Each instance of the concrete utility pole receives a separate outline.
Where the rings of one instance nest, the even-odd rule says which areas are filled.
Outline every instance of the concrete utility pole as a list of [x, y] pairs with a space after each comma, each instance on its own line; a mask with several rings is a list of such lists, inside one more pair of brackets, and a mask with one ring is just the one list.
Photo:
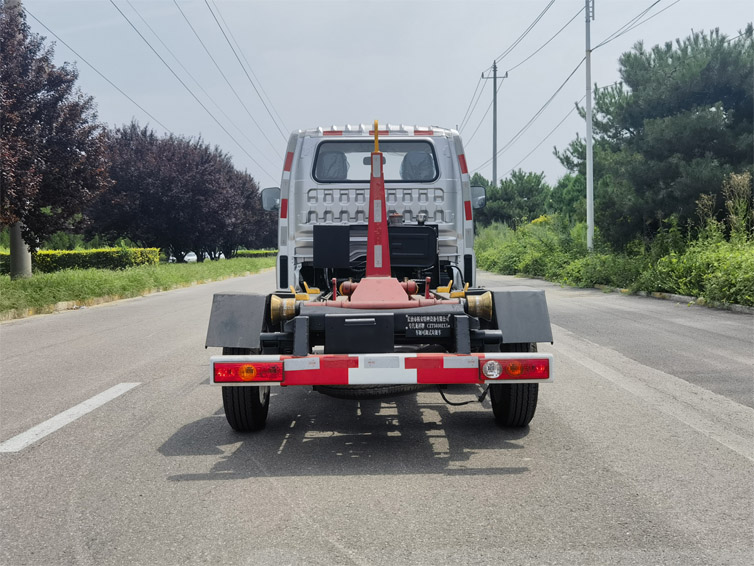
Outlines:
[[[22, 236], [22, 226], [19, 221], [10, 226], [10, 273], [11, 279], [26, 278], [32, 275], [31, 253]], [[21, 0], [5, 0], [4, 7], [6, 17], [14, 17], [16, 12], [22, 11]]]
[[[496, 61], [493, 61], [492, 69], [493, 73], [493, 77], [486, 77], [482, 74], [483, 79], [493, 79], [493, 144], [492, 149], [493, 157], [492, 166], [493, 168], [491, 186], [496, 186], [497, 182], [497, 103], [497, 68]], [[508, 73], [506, 72], [502, 79], [508, 78]]]
[[586, 197], [587, 205], [587, 247], [588, 251], [593, 251], [594, 226], [594, 206], [593, 183], [593, 152], [592, 111], [591, 66], [590, 22], [594, 17], [594, 4], [595, 0], [585, 0], [586, 30], [586, 37], [585, 41], [586, 45], [586, 187], [587, 193]]

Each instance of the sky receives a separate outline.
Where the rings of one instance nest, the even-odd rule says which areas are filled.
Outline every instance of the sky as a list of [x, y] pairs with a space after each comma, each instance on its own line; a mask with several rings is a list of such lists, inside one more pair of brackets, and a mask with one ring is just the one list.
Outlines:
[[[492, 113], [491, 109], [493, 80], [480, 80], [497, 58], [499, 78], [509, 71], [507, 79], [498, 81], [498, 179], [514, 168], [543, 173], [552, 185], [566, 172], [553, 154], [553, 146], [563, 149], [578, 134], [585, 135], [585, 121], [572, 109], [586, 94], [586, 69], [581, 62], [585, 54], [585, 0], [527, 0], [176, 0], [96, 0], [22, 0], [31, 30], [55, 43], [55, 63], [75, 63], [82, 92], [95, 98], [99, 120], [113, 127], [135, 120], [157, 132], [201, 139], [231, 155], [236, 168], [248, 171], [262, 187], [279, 185], [288, 134], [294, 130], [333, 125], [383, 123], [460, 128], [470, 171], [492, 178]], [[754, 3], [748, 0], [596, 0], [591, 24], [591, 83], [604, 87], [620, 80], [618, 58], [641, 40], [647, 48], [714, 28], [733, 38], [754, 18]], [[650, 7], [637, 26], [602, 46], [598, 45]], [[540, 110], [563, 84], [549, 105]]]

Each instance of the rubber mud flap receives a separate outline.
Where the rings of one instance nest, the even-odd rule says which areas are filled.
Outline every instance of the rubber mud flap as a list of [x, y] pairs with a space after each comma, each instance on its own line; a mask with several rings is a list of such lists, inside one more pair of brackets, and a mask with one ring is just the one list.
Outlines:
[[493, 291], [494, 315], [497, 327], [502, 332], [504, 344], [521, 343], [553, 342], [552, 334], [548, 310], [544, 291], [521, 286]]
[[266, 296], [246, 293], [238, 293], [234, 294], [214, 294], [206, 340], [205, 347], [250, 348], [259, 348], [260, 344], [259, 340], [263, 327], [266, 300]]

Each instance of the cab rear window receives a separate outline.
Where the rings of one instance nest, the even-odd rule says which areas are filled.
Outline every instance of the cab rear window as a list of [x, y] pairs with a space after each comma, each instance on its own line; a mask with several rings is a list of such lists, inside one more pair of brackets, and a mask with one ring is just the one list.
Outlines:
[[[313, 168], [313, 177], [318, 183], [370, 182], [371, 154], [374, 148], [374, 141], [324, 141], [318, 145]], [[438, 177], [437, 161], [432, 143], [425, 141], [386, 141], [380, 140], [379, 145], [383, 157], [385, 181], [388, 183], [429, 182], [435, 181]]]

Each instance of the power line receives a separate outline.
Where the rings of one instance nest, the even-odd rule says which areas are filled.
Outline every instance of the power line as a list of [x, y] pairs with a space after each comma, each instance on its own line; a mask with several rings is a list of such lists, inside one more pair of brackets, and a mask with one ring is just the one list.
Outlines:
[[[465, 120], [461, 125], [459, 129], [459, 133], [465, 128], [472, 116], [476, 108], [483, 93], [483, 89], [479, 89], [479, 93], [477, 96], [475, 101], [473, 101], [473, 106], [467, 116]], [[480, 84], [484, 78], [483, 73], [479, 80]]]
[[[215, 8], [215, 10], [222, 21], [231, 38], [241, 54], [245, 63], [249, 70], [256, 80], [259, 87], [269, 103], [272, 108], [272, 110], [277, 118], [285, 131], [289, 131], [285, 124], [285, 122], [275, 107], [269, 94], [264, 90], [264, 86], [262, 86], [262, 82], [251, 67], [251, 64], [242, 50], [240, 45], [233, 34], [233, 32], [220, 11], [220, 9], [216, 3], [215, 5], [215, 0], [212, 0], [212, 4]], [[250, 86], [254, 86], [253, 81]], [[264, 104], [264, 100], [262, 100], [262, 104]], [[243, 65], [240, 66], [243, 68]], [[251, 82], [251, 79], [248, 80]], [[269, 108], [267, 111], [269, 112]]]
[[517, 39], [499, 56], [494, 61], [499, 62], [509, 54], [515, 47], [519, 45], [522, 40], [526, 37], [541, 19], [551, 7], [554, 4], [555, 0], [551, 0], [540, 13], [535, 19]]
[[222, 77], [250, 118], [257, 127], [262, 135], [276, 154], [278, 151], [269, 139], [262, 128], [253, 116], [246, 105], [229, 80], [189, 20], [176, 0], [173, 0], [173, 2], [181, 14], [191, 30], [206, 52]]
[[[565, 86], [586, 60], [585, 56], [572, 71], [568, 76], [549, 98], [523, 127], [497, 152], [497, 156], [499, 156], [506, 151], [528, 130]], [[477, 167], [473, 172], [477, 172], [483, 167], [492, 161], [494, 157], [487, 160]]]
[[256, 145], [214, 99], [206, 90], [202, 85], [191, 73], [147, 21], [131, 2], [131, 0], [126, 0], [127, 3], [140, 19], [183, 70], [193, 81], [206, 97], [213, 103], [215, 107], [235, 128], [239, 133], [251, 146], [255, 150], [265, 157], [271, 165], [276, 166]]
[[[583, 12], [584, 8], [582, 7], [554, 34], [537, 49], [524, 59], [512, 67], [508, 69], [506, 73], [513, 71], [528, 61], [536, 55], [550, 43], [577, 18], [579, 14]], [[506, 51], [503, 55], [495, 60], [497, 61], [510, 52], [529, 32], [549, 9], [553, 3], [551, 1], [527, 29]], [[475, 108], [474, 97], [476, 94], [482, 79], [480, 78], [475, 89], [460, 128], [461, 131], [465, 126], [467, 121], [467, 113], [469, 121], [474, 110], [472, 109], [469, 115], [469, 109], [473, 103]], [[485, 116], [490, 111], [488, 106]], [[468, 139], [469, 143], [474, 134]]]
[[215, 22], [222, 33], [229, 47], [230, 47], [249, 82], [253, 88], [279, 132], [283, 138], [284, 142], [287, 142], [287, 137], [278, 124], [260, 93], [243, 64], [235, 49], [216, 16], [212, 10], [207, 0], [205, 0], [205, 4], [212, 15]]
[[746, 33], [748, 32], [744, 31], [733, 37], [726, 40], [725, 43], [729, 43], [738, 39], [742, 37], [747, 36], [749, 40], [753, 37], [751, 33]]
[[652, 8], [661, 2], [663, 0], [655, 0], [651, 5], [631, 19], [592, 49], [592, 51], [614, 40], [628, 32], [635, 27], [636, 22], [649, 12]]
[[[585, 94], [581, 99], [574, 104], [574, 105], [554, 128], [542, 139], [537, 144], [530, 152], [510, 169], [506, 172], [504, 176], [507, 176], [527, 159], [555, 132], [578, 107], [578, 105], [586, 98]], [[622, 81], [615, 81], [614, 83], [601, 87], [596, 87], [596, 90], [602, 90], [619, 84]]]
[[676, 1], [654, 14], [637, 23], [629, 28], [617, 37], [619, 37], [632, 30], [640, 26], [669, 9], [681, 1], [682, 0], [676, 0]]
[[536, 50], [522, 61], [510, 68], [509, 68], [507, 72], [510, 72], [514, 70], [525, 63], [537, 54], [560, 34], [569, 25], [585, 10], [583, 6], [579, 11], [574, 14], [574, 16], [543, 44]]
[[136, 32], [168, 69], [173, 75], [197, 102], [214, 121], [236, 144], [249, 158], [254, 163], [269, 176], [274, 179], [264, 168], [261, 164], [260, 165], [236, 139], [217, 119], [178, 75], [159, 53], [154, 48], [151, 44], [131, 21], [122, 11], [113, 0], [109, 1], [127, 22]]
[[[475, 135], [492, 107], [494, 99], [492, 99], [488, 107], [476, 128], [469, 138], [465, 143], [470, 144]], [[496, 92], [500, 92], [499, 91], [502, 85], [507, 76], [500, 76], [500, 85], [496, 85]]]
[[527, 159], [550, 137], [566, 120], [577, 108], [577, 105], [586, 98], [586, 95], [578, 101], [552, 130], [524, 157], [503, 175], [506, 177]]
[[483, 73], [482, 73], [477, 83], [462, 120], [459, 127], [459, 133], [463, 128], [472, 105], [474, 103], [474, 99], [477, 94], [480, 85], [482, 81]]
[[149, 117], [166, 131], [172, 134], [172, 131], [138, 103], [88, 61], [76, 51], [67, 43], [35, 16], [24, 6], [23, 10], [60, 42], [82, 61], [87, 65], [109, 84], [136, 106]]

